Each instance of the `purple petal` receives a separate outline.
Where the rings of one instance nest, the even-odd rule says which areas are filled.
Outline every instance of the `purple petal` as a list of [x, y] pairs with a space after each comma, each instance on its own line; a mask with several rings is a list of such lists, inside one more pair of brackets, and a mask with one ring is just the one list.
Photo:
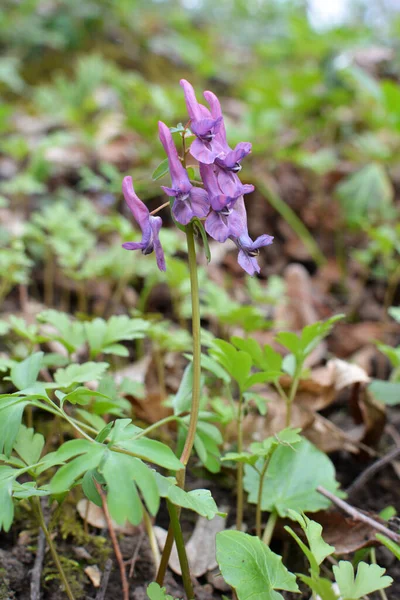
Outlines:
[[221, 189], [218, 182], [216, 173], [213, 165], [202, 162], [199, 166], [200, 174], [201, 178], [208, 193], [210, 197], [217, 196], [221, 193]]
[[240, 191], [242, 185], [237, 175], [232, 172], [223, 170], [217, 166], [216, 175], [219, 188], [223, 193], [232, 197], [237, 197], [241, 195]]
[[[233, 156], [229, 158], [233, 163], [238, 162], [239, 162], [246, 156], [250, 153], [252, 148], [252, 144], [248, 142], [241, 142], [236, 145], [235, 149], [231, 153]], [[229, 156], [225, 157], [228, 159]]]
[[222, 210], [228, 206], [228, 205], [234, 201], [234, 199], [229, 196], [227, 196], [223, 194], [219, 194], [215, 196], [210, 196], [210, 202], [212, 209], [218, 212]]
[[187, 80], [183, 79], [180, 82], [181, 87], [183, 88], [187, 109], [190, 119], [194, 121], [201, 120], [202, 114], [198, 103], [195, 94], [193, 87]]
[[132, 177], [128, 176], [123, 179], [122, 189], [125, 200], [128, 206], [139, 226], [143, 229], [143, 226], [148, 227], [149, 212], [147, 208], [143, 202], [139, 199], [134, 190], [132, 181]]
[[214, 141], [207, 143], [202, 142], [200, 139], [196, 138], [192, 143], [190, 147], [190, 154], [200, 163], [209, 165], [213, 164], [215, 159], [220, 153], [220, 147]]
[[147, 246], [142, 242], [125, 242], [127, 243], [123, 243], [122, 246], [124, 249], [131, 250], [143, 249]]
[[220, 125], [216, 136], [218, 141], [226, 154], [230, 151], [228, 143], [227, 144], [226, 132], [222, 114], [221, 106], [218, 98], [213, 92], [209, 91], [205, 91], [203, 94], [210, 107], [212, 116], [214, 120], [221, 119]]
[[152, 231], [153, 237], [153, 241], [156, 258], [158, 268], [162, 271], [166, 271], [166, 266], [164, 254], [159, 238], [159, 232], [161, 228], [162, 224], [162, 219], [159, 217], [150, 216], [150, 223]]
[[228, 238], [230, 234], [230, 229], [222, 216], [218, 213], [214, 211], [211, 211], [205, 222], [205, 228], [207, 232], [212, 238], [221, 243], [224, 243]]
[[242, 250], [240, 250], [238, 256], [238, 263], [248, 274], [252, 276], [256, 273], [260, 273], [260, 267], [255, 257], [251, 257]]
[[167, 195], [171, 197], [175, 197], [179, 193], [177, 189], [166, 187], [168, 186], [161, 186], [161, 188], [166, 194]]
[[187, 225], [191, 220], [195, 216], [191, 206], [188, 202], [179, 200], [175, 200], [172, 208], [172, 212], [176, 221], [183, 225]]
[[209, 132], [214, 133], [219, 129], [222, 118], [221, 116], [219, 119], [206, 118], [198, 120], [192, 122], [190, 128], [191, 130], [196, 136], [201, 138], [209, 133]]
[[192, 206], [194, 216], [197, 216], [198, 218], [202, 218], [206, 217], [210, 209], [210, 202], [206, 190], [196, 187], [192, 187], [190, 194], [190, 199]]
[[158, 124], [159, 128], [159, 136], [162, 144], [167, 155], [172, 184], [173, 188], [178, 189], [184, 186], [190, 186], [189, 179], [186, 171], [181, 162], [169, 128], [165, 124], [160, 121]]
[[239, 237], [245, 233], [247, 226], [240, 213], [235, 210], [234, 209], [228, 218], [229, 228], [230, 233], [228, 234], [233, 237]]
[[253, 249], [258, 249], [272, 244], [273, 242], [274, 237], [266, 234], [264, 234], [256, 238], [252, 245]]

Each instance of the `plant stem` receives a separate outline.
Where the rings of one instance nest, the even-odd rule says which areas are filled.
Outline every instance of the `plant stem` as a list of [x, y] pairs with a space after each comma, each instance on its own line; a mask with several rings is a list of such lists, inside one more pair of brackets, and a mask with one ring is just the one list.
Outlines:
[[[188, 252], [188, 258], [191, 289], [192, 313], [193, 360], [192, 404], [187, 435], [182, 453], [180, 459], [184, 467], [182, 470], [177, 472], [176, 477], [178, 485], [183, 488], [185, 480], [185, 469], [190, 457], [194, 443], [196, 433], [200, 403], [201, 358], [201, 338], [200, 315], [199, 292], [196, 253], [193, 227], [190, 223], [186, 228], [186, 232]], [[170, 525], [167, 538], [162, 555], [159, 569], [157, 575], [156, 581], [161, 586], [163, 582], [173, 544], [173, 540], [174, 534]]]
[[290, 427], [292, 418], [292, 407], [293, 401], [295, 397], [299, 383], [300, 378], [298, 373], [301, 372], [301, 369], [296, 369], [290, 391], [287, 401], [286, 406], [286, 427]]
[[183, 583], [186, 595], [188, 600], [194, 599], [194, 594], [190, 574], [190, 570], [188, 561], [184, 542], [178, 514], [177, 507], [169, 501], [167, 499], [167, 504], [172, 528], [174, 536], [182, 574]]
[[161, 399], [165, 399], [167, 396], [165, 377], [165, 373], [164, 358], [163, 354], [160, 348], [154, 343], [153, 351], [153, 355], [157, 373], [157, 376], [160, 393]]
[[268, 468], [271, 459], [270, 455], [265, 462], [262, 469], [260, 473], [259, 487], [258, 492], [256, 512], [256, 534], [261, 540], [262, 534], [261, 530], [262, 504], [262, 498], [263, 484], [264, 478]]
[[65, 591], [69, 599], [70, 600], [75, 600], [64, 571], [59, 558], [55, 545], [54, 545], [50, 534], [47, 528], [39, 498], [37, 497], [32, 499], [32, 503], [35, 509], [40, 526], [46, 538], [47, 543], [50, 549], [53, 559], [58, 571], [63, 584], [65, 588]]
[[129, 587], [124, 561], [117, 538], [112, 522], [111, 516], [109, 512], [107, 504], [106, 495], [103, 490], [101, 486], [98, 482], [94, 480], [95, 485], [97, 490], [101, 497], [102, 503], [102, 507], [114, 550], [115, 555], [119, 566], [121, 577], [123, 600], [129, 600]]
[[[371, 558], [371, 563], [376, 565], [378, 564], [376, 558], [376, 550], [375, 548], [371, 548], [370, 556]], [[384, 590], [385, 589], [381, 589], [379, 590], [378, 590], [380, 597], [381, 595], [381, 600], [388, 600], [387, 596]]]
[[[236, 529], [241, 531], [242, 527], [243, 519], [243, 473], [244, 467], [243, 463], [239, 462], [237, 470], [237, 501], [236, 524]], [[240, 392], [238, 408], [237, 425], [237, 448], [239, 454], [243, 451], [243, 429], [242, 425], [243, 419], [243, 397], [241, 392]]]
[[159, 568], [160, 562], [160, 554], [154, 532], [152, 523], [149, 515], [145, 509], [143, 509], [143, 518], [144, 524], [148, 538], [150, 547], [153, 557], [156, 572]]
[[267, 546], [269, 546], [274, 530], [278, 515], [276, 511], [272, 511], [268, 519], [267, 524], [265, 528], [262, 540]]

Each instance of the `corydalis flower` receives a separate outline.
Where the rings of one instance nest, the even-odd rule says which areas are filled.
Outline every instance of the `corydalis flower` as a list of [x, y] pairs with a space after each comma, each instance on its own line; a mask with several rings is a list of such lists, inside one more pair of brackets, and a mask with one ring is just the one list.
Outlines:
[[[230, 239], [235, 243], [239, 250], [238, 259], [239, 264], [248, 274], [252, 276], [256, 273], [260, 273], [260, 266], [259, 266], [256, 258], [259, 254], [259, 248], [272, 244], [273, 240], [273, 236], [265, 234], [258, 237], [253, 242], [248, 233], [247, 226], [246, 224], [244, 230], [239, 237], [230, 236]], [[245, 225], [247, 221], [246, 211], [243, 198], [240, 198], [236, 204], [236, 211], [240, 216]]]
[[169, 169], [171, 177], [172, 187], [161, 186], [164, 191], [167, 195], [175, 198], [172, 208], [172, 212], [176, 220], [183, 225], [187, 225], [193, 217], [203, 218], [209, 213], [209, 204], [207, 192], [203, 189], [192, 186], [187, 173], [180, 160], [169, 128], [163, 123], [159, 121], [159, 133], [160, 139], [168, 158]]
[[220, 187], [213, 165], [207, 165], [200, 163], [200, 173], [206, 190], [207, 190], [211, 207], [211, 210], [205, 222], [205, 228], [208, 234], [217, 241], [223, 243], [230, 237], [239, 237], [246, 231], [246, 224], [241, 213], [235, 210], [235, 204], [244, 194], [252, 192], [255, 186], [249, 185], [243, 185], [237, 177], [235, 183], [227, 192]]
[[142, 230], [142, 238], [141, 242], [127, 242], [122, 245], [126, 250], [134, 250], [139, 249], [146, 255], [155, 251], [157, 264], [160, 270], [165, 271], [166, 267], [163, 249], [159, 240], [159, 234], [162, 224], [162, 218], [150, 215], [149, 211], [143, 202], [139, 199], [134, 190], [131, 176], [128, 176], [123, 179], [122, 189], [125, 200], [136, 221]]
[[220, 147], [220, 152], [215, 159], [215, 164], [222, 169], [236, 173], [241, 170], [241, 160], [251, 152], [252, 144], [248, 142], [239, 142], [233, 151], [228, 144], [226, 136], [226, 132], [220, 103], [216, 95], [210, 91], [205, 91], [204, 96], [210, 106], [212, 118], [216, 121], [220, 119], [220, 125], [216, 133], [215, 138]]
[[222, 149], [215, 138], [222, 124], [222, 115], [214, 119], [209, 111], [205, 106], [198, 103], [192, 85], [187, 81], [183, 79], [179, 82], [183, 89], [188, 113], [190, 118], [190, 128], [197, 138], [191, 143], [190, 152], [195, 159], [205, 164], [212, 164], [217, 156], [221, 153]]

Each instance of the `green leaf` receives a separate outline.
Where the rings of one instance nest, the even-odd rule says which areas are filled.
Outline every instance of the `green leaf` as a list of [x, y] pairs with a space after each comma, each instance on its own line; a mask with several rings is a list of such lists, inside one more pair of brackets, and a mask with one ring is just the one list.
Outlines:
[[2, 528], [7, 532], [9, 530], [13, 521], [14, 513], [14, 509], [12, 497], [12, 488], [14, 479], [19, 472], [8, 466], [0, 466], [0, 531]]
[[[25, 401], [21, 401], [21, 399], [17, 397], [11, 397], [12, 403], [7, 402], [5, 398], [0, 399], [0, 453], [4, 452], [4, 453], [8, 458], [11, 454], [14, 443], [19, 431], [24, 409], [30, 402]], [[4, 400], [7, 404], [6, 409], [2, 407]]]
[[54, 375], [54, 380], [60, 387], [67, 388], [76, 383], [83, 383], [100, 379], [103, 374], [109, 366], [109, 364], [104, 362], [88, 362], [81, 364], [70, 364], [66, 369], [57, 369]]
[[67, 448], [63, 448], [68, 442], [62, 446], [56, 453], [56, 459], [66, 460], [69, 455], [67, 451], [72, 449], [77, 454], [81, 454], [70, 462], [59, 469], [50, 482], [51, 494], [57, 494], [69, 491], [76, 480], [83, 475], [86, 471], [97, 468], [104, 455], [106, 448], [102, 445], [97, 443], [84, 440], [73, 440], [68, 443], [77, 442], [88, 442], [85, 444], [75, 445], [73, 449], [71, 445]]
[[193, 364], [192, 362], [187, 365], [183, 374], [179, 388], [172, 402], [172, 405], [174, 410], [174, 414], [178, 415], [189, 410], [191, 401], [192, 390], [193, 382]]
[[159, 472], [155, 472], [156, 482], [160, 497], [167, 498], [172, 502], [178, 506], [192, 510], [202, 516], [211, 519], [217, 514], [219, 514], [218, 508], [209, 490], [200, 489], [187, 492], [177, 486], [175, 478], [162, 476]]
[[44, 353], [42, 352], [38, 352], [33, 354], [21, 362], [15, 364], [11, 370], [10, 377], [12, 382], [18, 390], [23, 390], [33, 385], [36, 381], [42, 365]]
[[49, 335], [46, 331], [46, 336], [52, 339], [58, 340], [67, 350], [70, 353], [75, 352], [78, 348], [84, 344], [85, 340], [84, 331], [84, 327], [82, 323], [71, 319], [66, 313], [51, 309], [47, 309], [38, 315], [38, 321], [50, 324], [57, 330], [58, 335]]
[[122, 356], [127, 356], [128, 352], [126, 348], [117, 342], [124, 340], [130, 340], [144, 338], [144, 333], [149, 327], [149, 323], [140, 318], [132, 319], [125, 315], [114, 315], [107, 321], [101, 318], [97, 318], [90, 322], [84, 324], [85, 331], [90, 350], [90, 358], [94, 358], [103, 352], [111, 354], [112, 353]]
[[55, 392], [56, 396], [61, 400], [63, 405], [67, 401], [72, 404], [87, 405], [92, 398], [102, 398], [110, 400], [109, 397], [99, 392], [91, 390], [87, 388], [83, 387], [79, 387], [67, 394], [62, 394], [62, 392]]
[[21, 425], [16, 439], [14, 443], [14, 449], [27, 465], [31, 465], [38, 462], [45, 443], [43, 435], [35, 432], [33, 428], [28, 429], [25, 425]]
[[[288, 516], [290, 509], [299, 512], [314, 512], [329, 507], [330, 502], [316, 491], [317, 486], [321, 486], [335, 493], [339, 484], [335, 480], [335, 472], [333, 464], [327, 456], [304, 438], [293, 450], [290, 446], [280, 445], [275, 451], [272, 457], [263, 483], [262, 502], [262, 509], [270, 512], [274, 510], [282, 517]], [[256, 504], [259, 485], [259, 474], [253, 469], [245, 465], [244, 487], [249, 494], [248, 501]]]
[[168, 491], [168, 497], [172, 503], [178, 506], [189, 509], [210, 520], [213, 519], [218, 512], [218, 508], [209, 490], [203, 489], [199, 489], [188, 492], [186, 492], [177, 486], [171, 486]]
[[195, 233], [201, 235], [203, 243], [204, 251], [206, 258], [208, 264], [211, 260], [211, 253], [209, 245], [208, 238], [207, 234], [204, 228], [204, 226], [202, 222], [199, 218], [196, 217], [192, 219], [192, 224], [194, 228]]
[[376, 538], [392, 552], [396, 558], [400, 561], [400, 545], [385, 536], [381, 534], [376, 534]]
[[332, 583], [330, 580], [320, 577], [309, 577], [302, 574], [298, 574], [298, 577], [320, 598], [323, 598], [323, 600], [338, 600], [338, 598], [332, 587]]
[[355, 173], [352, 174], [339, 183], [336, 189], [336, 193], [340, 201], [345, 218], [348, 224], [354, 226], [359, 224], [365, 220], [383, 219], [387, 218], [393, 199], [393, 187], [389, 177], [384, 167], [378, 163], [371, 163]]
[[216, 539], [216, 557], [222, 574], [226, 582], [234, 588], [239, 600], [283, 600], [283, 596], [274, 590], [284, 590], [294, 592], [299, 591], [294, 574], [290, 573], [282, 563], [282, 558], [270, 550], [260, 539], [238, 531], [224, 531], [217, 534]]
[[310, 519], [304, 515], [301, 515], [295, 511], [289, 510], [289, 517], [299, 523], [305, 534], [308, 542], [309, 547], [307, 547], [292, 529], [291, 527], [285, 525], [285, 528], [296, 541], [310, 562], [311, 572], [313, 576], [319, 575], [319, 566], [325, 559], [328, 556], [335, 552], [335, 548], [326, 543], [322, 537], [322, 526], [318, 523]]
[[386, 381], [375, 379], [368, 385], [368, 389], [373, 395], [376, 399], [385, 404], [391, 406], [395, 406], [400, 404], [400, 382], [394, 382]]
[[400, 308], [398, 307], [393, 307], [395, 306], [391, 307], [388, 310], [389, 315], [399, 323], [400, 323]]
[[338, 565], [333, 566], [333, 571], [343, 600], [358, 600], [364, 596], [378, 590], [383, 589], [391, 585], [393, 579], [388, 576], [384, 576], [385, 569], [375, 564], [368, 564], [364, 562], [359, 562], [355, 579], [354, 577], [354, 569], [352, 563], [348, 561], [340, 561]]
[[152, 582], [147, 588], [146, 593], [147, 591], [147, 595], [150, 600], [178, 600], [173, 598], [174, 597], [166, 593], [166, 588], [161, 588], [156, 582]]
[[129, 440], [118, 442], [118, 446], [132, 452], [137, 457], [147, 461], [175, 471], [179, 470], [183, 468], [182, 464], [169, 447], [159, 441], [148, 439], [143, 437], [136, 440]]
[[168, 161], [168, 157], [159, 164], [153, 172], [152, 174], [152, 178], [155, 182], [156, 181], [168, 173], [169, 169]]
[[84, 475], [82, 481], [82, 489], [86, 497], [92, 502], [98, 506], [102, 508], [102, 500], [100, 495], [96, 487], [94, 480], [98, 481], [100, 484], [99, 480], [101, 476], [98, 473], [96, 469], [89, 469]]

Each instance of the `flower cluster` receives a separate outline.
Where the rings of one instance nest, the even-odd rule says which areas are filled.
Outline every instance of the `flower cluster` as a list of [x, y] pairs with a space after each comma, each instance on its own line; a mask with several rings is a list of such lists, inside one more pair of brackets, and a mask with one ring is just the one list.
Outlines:
[[[242, 183], [237, 175], [241, 168], [241, 162], [251, 151], [251, 143], [241, 142], [233, 149], [228, 145], [223, 117], [219, 100], [211, 91], [205, 91], [204, 96], [209, 108], [197, 102], [193, 87], [187, 80], [181, 80], [190, 122], [190, 131], [196, 136], [189, 149], [191, 156], [198, 161], [201, 180], [200, 187], [192, 184], [185, 168], [186, 157], [180, 158], [169, 128], [163, 123], [159, 121], [159, 137], [167, 155], [172, 187], [161, 186], [165, 193], [172, 198], [172, 213], [176, 222], [184, 226], [190, 223], [193, 218], [203, 220], [206, 232], [218, 242], [223, 243], [229, 238], [234, 242], [239, 250], [238, 259], [239, 264], [248, 274], [253, 275], [261, 270], [256, 259], [261, 247], [271, 244], [274, 237], [264, 234], [253, 241], [248, 234], [246, 210], [243, 197], [254, 190], [254, 186]], [[155, 250], [158, 267], [162, 270], [166, 270], [164, 255], [158, 236], [162, 223], [161, 218], [151, 215], [146, 207], [135, 194], [131, 177], [125, 177], [123, 183], [123, 194], [132, 214], [142, 230], [142, 242], [126, 242], [123, 247], [130, 250], [141, 249], [144, 254], [148, 254]]]

